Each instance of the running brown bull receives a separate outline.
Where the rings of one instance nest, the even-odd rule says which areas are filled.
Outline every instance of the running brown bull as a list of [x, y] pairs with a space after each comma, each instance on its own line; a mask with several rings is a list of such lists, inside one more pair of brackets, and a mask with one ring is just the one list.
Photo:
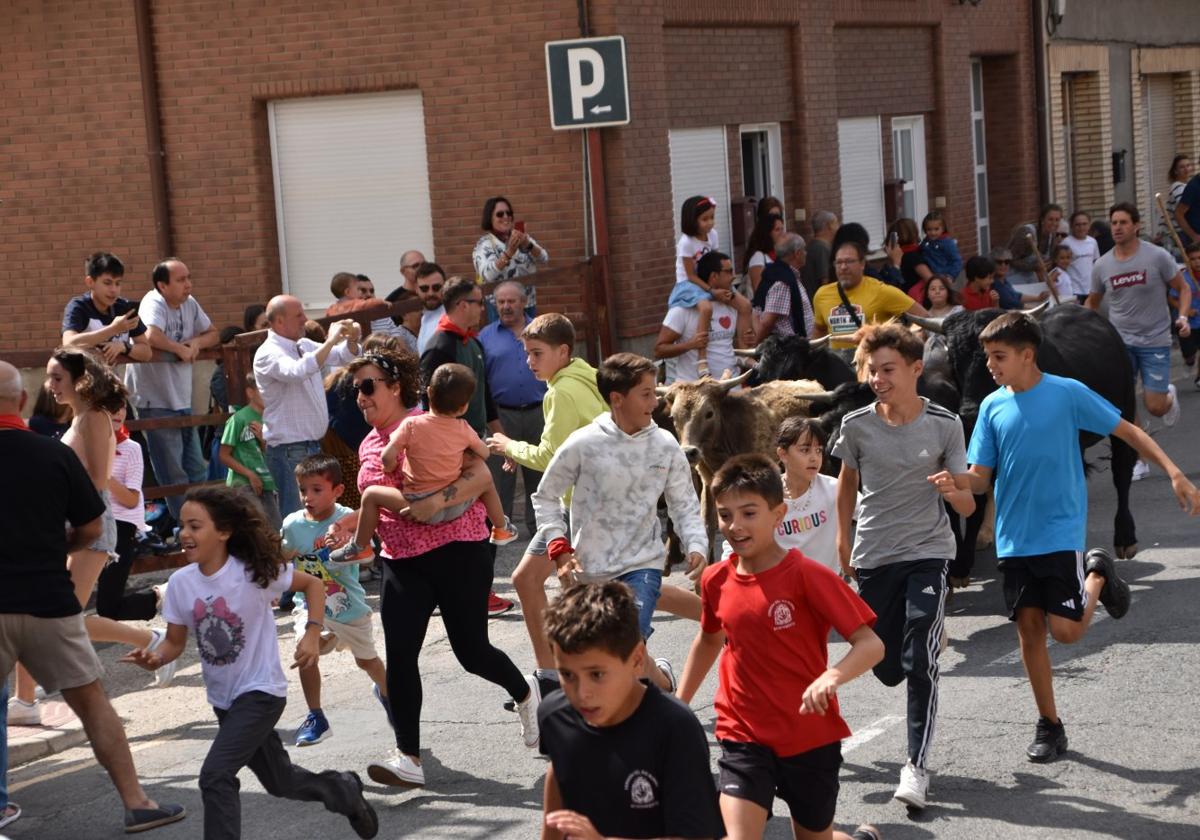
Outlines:
[[686, 457], [698, 474], [702, 488], [701, 501], [711, 538], [716, 532], [715, 506], [705, 491], [714, 473], [732, 456], [749, 453], [761, 453], [775, 459], [775, 439], [783, 419], [794, 416], [808, 416], [811, 402], [829, 395], [818, 382], [808, 380], [771, 382], [749, 389], [740, 389], [748, 374], [737, 378], [726, 380], [703, 379], [693, 382], [678, 382], [658, 390], [663, 400], [663, 413], [669, 417]]

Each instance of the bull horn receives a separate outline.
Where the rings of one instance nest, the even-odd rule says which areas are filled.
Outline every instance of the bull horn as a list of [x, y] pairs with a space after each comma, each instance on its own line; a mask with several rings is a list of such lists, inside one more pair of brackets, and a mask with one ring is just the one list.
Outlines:
[[659, 397], [665, 397], [670, 389], [670, 386], [656, 385], [655, 388], [656, 395]]
[[739, 376], [730, 379], [718, 380], [718, 384], [720, 384], [724, 390], [728, 392], [741, 385], [747, 380], [753, 371], [751, 370], [744, 373]]
[[761, 348], [734, 348], [733, 352], [736, 356], [740, 357], [759, 358], [761, 355]]
[[932, 318], [920, 316], [909, 313], [905, 313], [904, 317], [911, 323], [916, 325], [928, 332], [939, 334], [944, 334], [943, 322], [945, 318]]
[[1048, 299], [1024, 313], [1036, 320], [1040, 320], [1046, 313], [1052, 302]]
[[833, 400], [835, 397], [835, 392], [829, 391], [822, 392], [808, 393], [800, 395], [802, 399], [811, 401], [826, 400]]
[[809, 339], [808, 344], [811, 349], [821, 349], [827, 346], [831, 339], [831, 335], [827, 334], [827, 335], [814, 339]]

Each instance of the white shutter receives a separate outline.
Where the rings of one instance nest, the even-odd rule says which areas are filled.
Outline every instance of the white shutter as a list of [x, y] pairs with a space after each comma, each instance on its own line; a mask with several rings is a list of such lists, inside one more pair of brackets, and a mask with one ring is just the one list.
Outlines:
[[882, 246], [885, 233], [885, 216], [883, 200], [883, 173], [880, 122], [878, 117], [845, 118], [838, 121], [838, 147], [842, 200], [842, 221], [862, 224], [867, 229], [873, 249]]
[[733, 258], [728, 170], [728, 155], [724, 126], [692, 129], [673, 129], [669, 131], [669, 140], [673, 204], [673, 243], [681, 234], [679, 227], [680, 211], [685, 200], [694, 195], [703, 195], [713, 198], [716, 204], [715, 226], [718, 233], [720, 250]]
[[268, 108], [283, 289], [300, 298], [307, 310], [323, 310], [334, 300], [328, 286], [333, 275], [340, 271], [370, 275], [380, 296], [399, 284], [399, 257], [404, 250], [416, 249], [433, 259], [433, 241], [422, 98], [418, 90], [358, 95], [318, 97], [272, 101]]
[[1155, 225], [1143, 225], [1143, 231], [1153, 233], [1160, 215], [1153, 197], [1156, 192], [1165, 192], [1171, 185], [1167, 174], [1173, 157], [1176, 153], [1175, 143], [1174, 78], [1166, 73], [1145, 76], [1146, 84], [1147, 112], [1150, 160], [1145, 168], [1148, 181], [1147, 206], [1152, 209], [1147, 218], [1155, 220]]

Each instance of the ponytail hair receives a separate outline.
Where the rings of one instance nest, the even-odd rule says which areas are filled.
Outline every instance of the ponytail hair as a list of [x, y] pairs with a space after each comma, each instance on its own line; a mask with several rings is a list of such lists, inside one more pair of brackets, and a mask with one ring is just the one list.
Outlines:
[[74, 389], [81, 400], [91, 408], [111, 414], [126, 404], [128, 392], [124, 385], [109, 366], [92, 351], [76, 347], [59, 347], [51, 355], [71, 376]]

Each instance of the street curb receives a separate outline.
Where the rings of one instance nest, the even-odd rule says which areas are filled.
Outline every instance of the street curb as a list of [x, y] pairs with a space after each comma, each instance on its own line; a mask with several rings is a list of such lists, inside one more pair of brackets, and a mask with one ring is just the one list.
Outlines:
[[[7, 726], [9, 769], [64, 751], [87, 742], [87, 736], [80, 721], [67, 708], [65, 703], [53, 701], [42, 701], [51, 708], [44, 709], [43, 714], [50, 719], [63, 718], [62, 722], [54, 725], [32, 726]], [[62, 710], [52, 708], [61, 705]]]

